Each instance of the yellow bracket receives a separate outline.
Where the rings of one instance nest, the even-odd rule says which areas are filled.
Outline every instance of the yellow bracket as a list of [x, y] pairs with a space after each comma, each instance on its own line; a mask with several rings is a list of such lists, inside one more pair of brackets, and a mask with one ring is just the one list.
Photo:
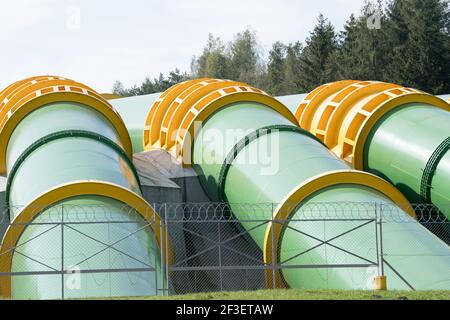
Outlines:
[[[47, 191], [33, 200], [21, 211], [14, 217], [3, 238], [0, 250], [0, 272], [10, 273], [11, 271], [13, 254], [19, 240], [28, 223], [32, 221], [44, 210], [68, 198], [85, 195], [94, 195], [112, 198], [117, 200], [127, 205], [134, 210], [147, 222], [154, 233], [159, 246], [162, 248], [163, 256], [169, 263], [169, 265], [173, 263], [173, 248], [167, 233], [166, 226], [162, 225], [162, 221], [159, 216], [144, 199], [130, 190], [114, 184], [98, 181], [91, 180], [87, 181], [77, 181], [61, 185]], [[11, 293], [12, 289], [10, 276], [0, 277], [0, 296], [7, 298], [11, 298]]]
[[180, 125], [184, 117], [189, 111], [192, 105], [193, 105], [204, 96], [216, 91], [232, 86], [246, 86], [244, 84], [237, 82], [222, 80], [217, 80], [213, 79], [213, 80], [201, 82], [195, 84], [187, 89], [177, 97], [176, 101], [172, 103], [165, 113], [160, 133], [160, 138], [161, 144], [164, 148], [169, 149], [176, 143], [175, 138], [167, 135], [167, 134], [175, 131]]
[[153, 105], [147, 117], [143, 140], [145, 150], [156, 148], [166, 149], [171, 152], [173, 156], [177, 157], [184, 166], [191, 167], [191, 147], [198, 130], [198, 124], [205, 120], [215, 112], [222, 108], [237, 102], [255, 102], [268, 106], [281, 114], [296, 125], [295, 117], [286, 106], [263, 91], [235, 81], [210, 79], [198, 79], [182, 83], [167, 90]]
[[150, 109], [145, 122], [143, 137], [143, 144], [144, 150], [149, 150], [153, 144], [154, 144], [158, 141], [160, 129], [163, 117], [166, 111], [179, 94], [181, 94], [185, 89], [194, 84], [208, 79], [197, 79], [195, 80], [185, 81], [173, 86], [167, 90], [155, 101]]
[[29, 114], [33, 111], [45, 105], [56, 102], [76, 102], [92, 108], [104, 115], [110, 122], [116, 130], [121, 140], [122, 146], [131, 160], [132, 154], [132, 144], [126, 127], [121, 117], [104, 98], [88, 87], [71, 80], [56, 78], [48, 79], [48, 77], [37, 77], [27, 81], [17, 82], [3, 90], [0, 94], [0, 136], [0, 174], [6, 174], [6, 153], [9, 140], [16, 126]]
[[432, 95], [421, 93], [410, 93], [398, 96], [387, 100], [377, 106], [362, 124], [359, 129], [358, 135], [355, 138], [355, 140], [352, 159], [355, 169], [360, 170], [364, 170], [364, 146], [371, 131], [382, 117], [390, 111], [396, 108], [409, 103], [422, 103], [432, 105], [447, 111], [450, 111], [450, 104], [448, 104], [444, 101]]
[[91, 91], [95, 91], [87, 86], [83, 84], [78, 83], [73, 80], [57, 76], [46, 75], [44, 76], [37, 76], [24, 79], [13, 83], [1, 91], [0, 92], [0, 110], [3, 105], [4, 100], [14, 95], [18, 92], [25, 88], [38, 82], [47, 81], [67, 81], [76, 84], [80, 85], [85, 88]]
[[418, 90], [402, 87], [398, 85], [373, 81], [361, 81], [347, 80], [324, 85], [311, 92], [297, 108], [295, 115], [301, 127], [308, 130], [319, 138], [337, 155], [353, 165], [357, 170], [363, 170], [363, 155], [364, 145], [370, 132], [380, 119], [388, 112], [407, 103], [416, 102], [423, 102], [450, 111], [450, 105], [438, 98]]
[[[344, 184], [348, 184], [364, 186], [374, 189], [384, 195], [400, 208], [406, 212], [412, 217], [416, 218], [416, 214], [406, 198], [394, 186], [382, 179], [372, 174], [354, 170], [340, 170], [326, 173], [322, 175], [315, 176], [302, 183], [287, 196], [275, 210], [273, 218], [274, 223], [270, 222], [267, 227], [265, 234], [263, 255], [265, 264], [270, 266], [279, 263], [279, 251], [283, 231], [286, 224], [298, 208], [301, 203], [318, 191], [322, 190], [329, 187]], [[266, 270], [266, 287], [271, 289], [274, 285], [278, 288], [285, 288], [286, 284], [280, 271], [275, 269], [275, 273], [273, 270]]]
[[325, 100], [338, 91], [347, 86], [357, 82], [352, 80], [346, 80], [333, 83], [326, 84], [319, 87], [314, 90], [306, 96], [306, 97], [296, 109], [295, 115], [299, 122], [302, 128], [309, 131], [311, 126], [312, 120], [314, 116], [318, 112], [316, 111]]

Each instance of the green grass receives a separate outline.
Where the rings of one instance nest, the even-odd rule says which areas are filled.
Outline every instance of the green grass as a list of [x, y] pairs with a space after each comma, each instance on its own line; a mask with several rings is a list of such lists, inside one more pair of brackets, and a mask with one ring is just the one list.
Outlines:
[[399, 291], [387, 291], [383, 292], [363, 291], [348, 291], [326, 290], [260, 290], [262, 291], [238, 292], [203, 293], [165, 297], [151, 297], [137, 298], [141, 300], [197, 300], [450, 300], [450, 291], [403, 292]]

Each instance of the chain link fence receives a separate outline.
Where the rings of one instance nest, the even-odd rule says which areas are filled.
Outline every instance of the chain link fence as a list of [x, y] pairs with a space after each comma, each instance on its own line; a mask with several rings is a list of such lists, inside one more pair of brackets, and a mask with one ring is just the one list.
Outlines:
[[415, 205], [416, 218], [409, 216], [396, 206], [376, 203], [347, 203], [302, 204], [286, 219], [279, 219], [278, 204], [173, 203], [151, 204], [161, 219], [149, 212], [145, 215], [127, 206], [117, 207], [94, 205], [59, 205], [48, 208], [27, 208], [28, 212], [40, 213], [30, 221], [24, 213], [24, 208], [11, 208], [5, 211], [0, 225], [3, 238], [0, 254], [0, 292], [2, 297], [17, 299], [55, 299], [162, 296], [204, 292], [255, 290], [284, 287], [313, 288], [373, 289], [374, 278], [387, 275], [389, 283], [399, 289], [419, 290], [422, 283], [402, 268], [407, 263], [416, 264], [425, 261], [447, 264], [448, 269], [436, 282], [450, 282], [450, 222], [433, 206]]

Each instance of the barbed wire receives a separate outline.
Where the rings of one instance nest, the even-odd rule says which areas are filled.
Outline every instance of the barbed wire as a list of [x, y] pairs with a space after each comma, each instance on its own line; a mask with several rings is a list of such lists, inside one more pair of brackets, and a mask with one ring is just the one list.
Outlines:
[[[0, 224], [21, 223], [30, 223], [29, 219], [30, 213], [37, 222], [60, 222], [64, 214], [64, 221], [69, 222], [73, 221], [82, 222], [104, 222], [116, 220], [127, 221], [133, 221], [152, 220], [154, 211], [167, 221], [180, 221], [237, 220], [241, 221], [252, 220], [269, 220], [276, 219], [279, 213], [279, 203], [241, 203], [237, 204], [220, 202], [216, 203], [210, 202], [204, 203], [151, 203], [152, 208], [126, 205], [85, 204], [79, 205], [69, 204], [55, 205], [50, 207], [42, 206], [14, 206], [0, 210]], [[323, 203], [313, 203], [299, 204], [292, 208], [285, 208], [287, 220], [320, 219], [362, 219], [381, 218], [385, 221], [403, 222], [407, 223], [418, 221], [422, 223], [449, 223], [449, 219], [434, 205], [420, 204], [411, 204], [416, 216], [412, 217], [398, 205], [386, 203], [342, 202], [325, 202]], [[25, 209], [29, 213], [25, 219], [21, 214]], [[405, 204], [404, 209], [410, 204]]]

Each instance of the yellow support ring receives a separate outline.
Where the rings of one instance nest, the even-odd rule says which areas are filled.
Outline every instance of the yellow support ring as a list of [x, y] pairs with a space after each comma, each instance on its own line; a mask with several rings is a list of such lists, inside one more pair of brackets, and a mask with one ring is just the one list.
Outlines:
[[[177, 143], [175, 146], [175, 150], [174, 155], [181, 158], [179, 159], [185, 167], [192, 167], [192, 146], [199, 127], [195, 124], [204, 121], [216, 111], [226, 106], [239, 102], [253, 102], [261, 104], [271, 108], [281, 114], [295, 125], [297, 125], [296, 119], [292, 112], [283, 104], [274, 98], [264, 93], [244, 91], [236, 91], [222, 95], [216, 99], [202, 105], [200, 110], [196, 109], [194, 105], [186, 115], [177, 133]], [[221, 89], [224, 91], [233, 87]], [[208, 96], [202, 98], [208, 100]], [[201, 106], [201, 99], [199, 103]]]
[[[162, 225], [162, 221], [159, 216], [147, 202], [141, 197], [128, 189], [115, 184], [92, 180], [85, 181], [77, 181], [55, 187], [47, 191], [34, 199], [19, 213], [14, 217], [4, 235], [0, 249], [0, 272], [8, 273], [11, 272], [13, 252], [22, 234], [26, 227], [26, 223], [33, 221], [42, 211], [66, 199], [78, 196], [87, 195], [93, 195], [106, 197], [115, 199], [127, 205], [137, 211], [149, 225], [156, 236], [158, 244], [162, 250], [164, 259], [169, 262], [170, 266], [173, 262], [173, 250], [172, 245], [167, 234], [166, 226]], [[6, 298], [11, 298], [12, 293], [11, 280], [11, 276], [2, 276], [0, 279], [0, 296]]]
[[77, 90], [86, 94], [93, 96], [100, 100], [107, 101], [95, 92], [82, 84], [81, 84], [71, 80], [47, 80], [43, 79], [34, 83], [28, 83], [24, 86], [22, 86], [20, 91], [15, 90], [14, 92], [6, 96], [4, 100], [0, 104], [0, 119], [3, 120], [6, 114], [14, 111], [21, 106], [21, 104], [32, 96], [38, 96], [47, 92], [60, 91], [66, 91]]
[[327, 98], [332, 95], [338, 92], [342, 89], [348, 86], [358, 82], [354, 80], [345, 80], [326, 84], [319, 87], [312, 91], [300, 104], [295, 111], [295, 115], [301, 128], [309, 131], [311, 126], [313, 117], [317, 111], [318, 106]]
[[[17, 93], [18, 92], [20, 92], [23, 88], [38, 82], [50, 80], [54, 80], [71, 81], [75, 82], [74, 80], [68, 79], [63, 77], [47, 75], [45, 76], [46, 75], [42, 76], [36, 76], [17, 81], [0, 91], [0, 106], [2, 105], [1, 103], [4, 102], [4, 99]], [[85, 87], [90, 90], [95, 91], [90, 88], [86, 86]]]
[[333, 149], [339, 141], [339, 134], [347, 116], [352, 108], [363, 98], [377, 93], [383, 91], [401, 87], [397, 85], [380, 82], [373, 82], [369, 84], [361, 87], [356, 87], [352, 92], [348, 94], [339, 101], [332, 100], [332, 102], [336, 102], [337, 104], [329, 118], [325, 127], [326, 134], [325, 143], [331, 149]]
[[355, 140], [355, 145], [353, 151], [353, 165], [356, 170], [364, 170], [364, 150], [367, 139], [372, 130], [383, 116], [392, 110], [408, 103], [422, 103], [429, 104], [447, 111], [450, 111], [450, 105], [443, 100], [431, 95], [424, 93], [412, 93], [393, 98], [380, 105], [363, 124]]
[[33, 111], [47, 104], [64, 101], [65, 102], [71, 102], [80, 103], [96, 110], [108, 119], [116, 130], [120, 138], [123, 147], [128, 156], [132, 159], [132, 144], [126, 127], [122, 119], [116, 111], [107, 103], [103, 100], [100, 100], [95, 97], [81, 93], [63, 91], [65, 92], [51, 92], [37, 97], [33, 95], [17, 109], [11, 114], [9, 118], [4, 118], [2, 122], [0, 134], [0, 174], [5, 174], [7, 169], [6, 166], [6, 157], [8, 142], [16, 126], [29, 114]]
[[[168, 89], [170, 92], [171, 97], [169, 101], [168, 95], [164, 102], [168, 104], [167, 108], [159, 108], [161, 116], [160, 117], [160, 122], [157, 122], [156, 126], [152, 125], [152, 130], [159, 130], [157, 137], [157, 142], [159, 147], [165, 148], [165, 143], [168, 123], [171, 119], [173, 115], [179, 108], [179, 107], [185, 99], [191, 92], [199, 87], [208, 87], [208, 86], [218, 82], [225, 82], [225, 80], [211, 79], [197, 79], [185, 82], [182, 88], [181, 87], [177, 88], [177, 86]], [[177, 91], [178, 95], [174, 96]], [[202, 80], [204, 81], [197, 81]]]
[[184, 117], [192, 105], [193, 105], [203, 97], [212, 92], [232, 86], [239, 86], [246, 87], [248, 86], [240, 82], [225, 80], [217, 80], [213, 79], [209, 82], [201, 82], [194, 84], [177, 97], [176, 101], [171, 104], [164, 117], [160, 133], [161, 147], [164, 147], [169, 150], [173, 145], [175, 141], [172, 140], [169, 134], [173, 132], [178, 128]]
[[[340, 170], [326, 173], [322, 175], [315, 176], [302, 183], [298, 186], [283, 200], [279, 206], [275, 209], [273, 219], [275, 223], [269, 222], [265, 233], [263, 254], [265, 264], [271, 266], [274, 262], [279, 263], [279, 254], [277, 249], [273, 252], [272, 248], [280, 248], [281, 237], [284, 226], [284, 222], [288, 221], [300, 204], [315, 193], [328, 187], [343, 184], [348, 184], [364, 186], [374, 189], [384, 195], [400, 208], [406, 212], [412, 217], [416, 218], [415, 212], [404, 195], [388, 182], [372, 174], [353, 170]], [[272, 288], [274, 282], [279, 288], [287, 287], [280, 270], [266, 270], [266, 284], [267, 288]]]
[[143, 150], [150, 150], [154, 144], [158, 141], [159, 135], [163, 117], [167, 109], [170, 105], [177, 97], [180, 94], [187, 88], [191, 85], [195, 83], [204, 81], [209, 79], [203, 78], [182, 82], [168, 89], [154, 102], [149, 111], [147, 115], [144, 127], [143, 138]]

